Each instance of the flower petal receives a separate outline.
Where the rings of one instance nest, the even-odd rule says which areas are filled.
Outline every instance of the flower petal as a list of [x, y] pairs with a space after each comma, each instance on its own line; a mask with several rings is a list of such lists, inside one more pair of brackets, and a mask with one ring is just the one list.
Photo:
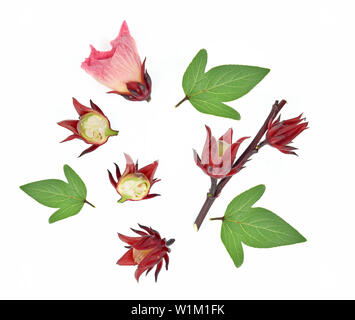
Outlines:
[[143, 80], [141, 76], [141, 61], [136, 46], [135, 41], [131, 36], [126, 22], [124, 21], [122, 25], [118, 36], [115, 40], [111, 41], [112, 49], [106, 52], [99, 52], [93, 47], [89, 58], [84, 61], [82, 65], [82, 68], [100, 82], [110, 88], [121, 93], [129, 93], [125, 83], [133, 81], [142, 82]]

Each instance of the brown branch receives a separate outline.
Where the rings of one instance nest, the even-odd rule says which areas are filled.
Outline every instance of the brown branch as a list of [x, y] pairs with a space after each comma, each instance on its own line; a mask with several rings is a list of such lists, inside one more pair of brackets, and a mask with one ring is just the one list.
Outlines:
[[[269, 114], [264, 123], [254, 138], [249, 145], [242, 154], [235, 162], [231, 168], [239, 168], [238, 172], [242, 169], [244, 165], [254, 153], [257, 153], [259, 148], [265, 145], [265, 141], [260, 142], [267, 130], [268, 125], [269, 121], [274, 119], [286, 103], [284, 99], [280, 102], [276, 101], [275, 102]], [[207, 198], [200, 211], [200, 212], [195, 221], [194, 226], [197, 232], [199, 230], [201, 225], [213, 203], [220, 194], [223, 189], [232, 177], [233, 176], [229, 176], [224, 178], [220, 180], [216, 187], [213, 193], [210, 192], [207, 196]], [[210, 190], [212, 190], [212, 185]]]

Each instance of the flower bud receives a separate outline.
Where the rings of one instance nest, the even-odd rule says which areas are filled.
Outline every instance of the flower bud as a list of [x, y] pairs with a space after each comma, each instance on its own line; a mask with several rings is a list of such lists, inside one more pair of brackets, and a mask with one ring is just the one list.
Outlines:
[[301, 118], [302, 114], [297, 117], [291, 119], [280, 121], [280, 117], [273, 122], [273, 118], [268, 124], [268, 130], [266, 134], [266, 142], [270, 145], [276, 148], [281, 152], [287, 154], [298, 155], [293, 151], [298, 149], [288, 145], [296, 137], [303, 131], [308, 128], [308, 122], [302, 122], [306, 118]]
[[166, 270], [168, 270], [169, 258], [168, 254], [172, 250], [168, 247], [173, 244], [175, 240], [171, 239], [167, 241], [161, 238], [159, 233], [153, 229], [145, 226], [139, 225], [140, 228], [145, 231], [131, 229], [140, 236], [138, 237], [129, 237], [119, 233], [118, 235], [121, 240], [128, 244], [128, 250], [117, 262], [118, 265], [138, 265], [135, 275], [136, 280], [138, 281], [142, 273], [146, 272], [147, 275], [156, 265], [155, 280], [157, 282], [158, 275], [162, 267], [164, 260], [165, 262]]
[[211, 133], [211, 129], [206, 125], [207, 135], [206, 140], [202, 154], [202, 160], [194, 149], [194, 156], [196, 164], [209, 176], [216, 179], [221, 178], [232, 175], [238, 172], [239, 168], [233, 168], [233, 164], [236, 157], [237, 152], [240, 145], [247, 137], [243, 137], [234, 143], [232, 143], [233, 130], [229, 129], [224, 135], [220, 137], [218, 141], [216, 139]]

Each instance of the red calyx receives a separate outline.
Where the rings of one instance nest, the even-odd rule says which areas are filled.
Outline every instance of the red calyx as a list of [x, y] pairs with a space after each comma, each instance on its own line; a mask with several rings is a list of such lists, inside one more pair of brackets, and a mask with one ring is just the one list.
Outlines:
[[291, 119], [280, 121], [280, 115], [276, 120], [272, 119], [268, 125], [268, 130], [266, 134], [266, 140], [268, 144], [276, 148], [283, 153], [297, 155], [293, 150], [297, 150], [297, 148], [287, 145], [303, 131], [308, 128], [308, 122], [302, 122], [306, 118], [301, 118], [302, 114], [297, 117]]
[[129, 237], [118, 233], [119, 238], [124, 242], [128, 244], [127, 248], [129, 249], [117, 262], [118, 265], [138, 265], [135, 275], [136, 280], [139, 281], [141, 274], [145, 272], [148, 274], [156, 265], [155, 277], [155, 281], [157, 281], [158, 275], [165, 260], [166, 270], [168, 270], [169, 258], [168, 253], [171, 251], [169, 247], [176, 240], [172, 239], [166, 241], [166, 239], [161, 239], [159, 232], [151, 228], [138, 224], [140, 228], [145, 231], [130, 229], [139, 235], [139, 237]]
[[234, 143], [232, 143], [233, 130], [230, 129], [223, 135], [217, 141], [213, 135], [212, 137], [211, 129], [206, 125], [207, 135], [206, 140], [202, 154], [202, 160], [194, 149], [194, 158], [197, 165], [208, 175], [213, 178], [217, 179], [222, 178], [236, 174], [241, 168], [232, 168], [238, 150], [240, 145], [247, 137], [241, 138]]

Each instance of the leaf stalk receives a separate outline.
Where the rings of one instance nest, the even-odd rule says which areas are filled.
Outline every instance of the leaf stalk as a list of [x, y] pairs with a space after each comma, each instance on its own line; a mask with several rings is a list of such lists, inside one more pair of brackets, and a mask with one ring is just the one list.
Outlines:
[[174, 107], [176, 108], [181, 105], [181, 104], [187, 100], [189, 100], [189, 98], [190, 97], [186, 96]]
[[96, 208], [94, 205], [85, 199], [84, 202], [85, 203], [93, 207], [94, 208]]

